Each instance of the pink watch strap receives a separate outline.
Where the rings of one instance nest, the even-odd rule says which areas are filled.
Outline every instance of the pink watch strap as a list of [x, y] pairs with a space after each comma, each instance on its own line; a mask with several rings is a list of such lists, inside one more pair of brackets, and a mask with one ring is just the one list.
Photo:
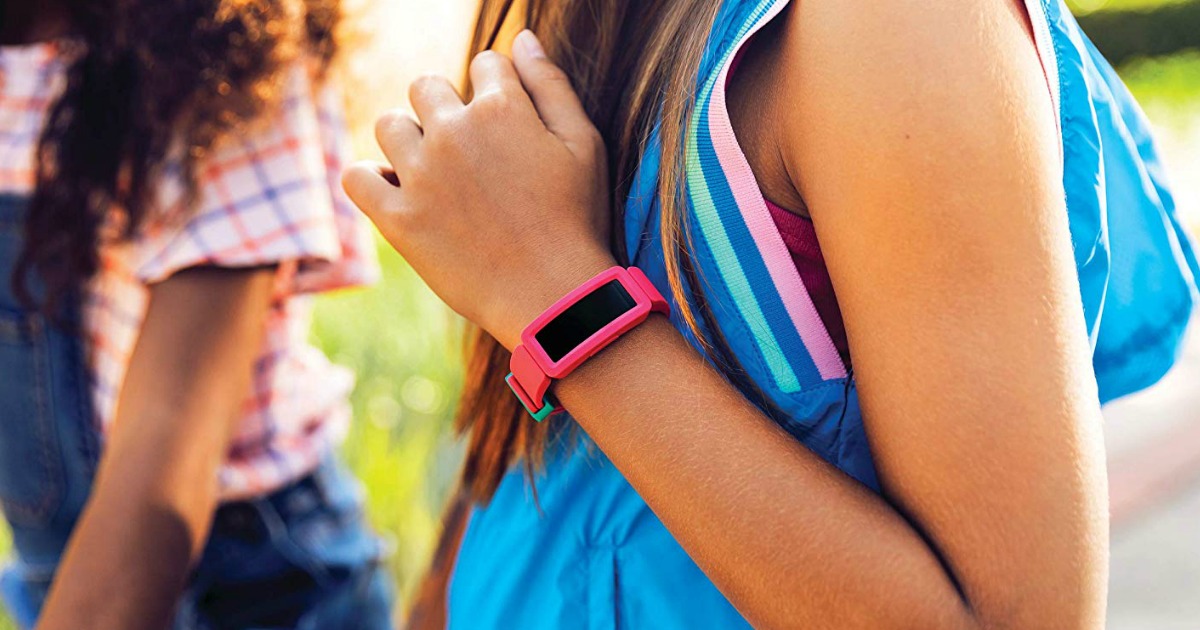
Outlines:
[[635, 283], [651, 301], [651, 311], [661, 313], [667, 315], [670, 311], [668, 302], [662, 296], [655, 285], [652, 283], [642, 270], [636, 267], [629, 267], [627, 270]]
[[528, 410], [532, 413], [538, 410], [543, 410], [547, 405], [546, 397], [553, 380], [544, 372], [526, 348], [522, 345], [514, 349], [510, 364], [511, 375], [508, 380], [510, 387]]
[[[532, 416], [539, 421], [561, 409], [548, 396], [553, 380], [523, 343], [514, 349], [510, 363], [511, 374], [505, 380]], [[635, 300], [643, 305], [644, 313], [633, 325], [639, 324], [652, 312], [669, 314], [669, 305], [646, 275], [637, 267], [610, 269], [596, 278], [611, 274], [622, 275], [634, 284]], [[601, 339], [587, 350], [589, 357], [614, 341], [620, 333]], [[595, 278], [567, 296], [576, 301], [594, 289]]]

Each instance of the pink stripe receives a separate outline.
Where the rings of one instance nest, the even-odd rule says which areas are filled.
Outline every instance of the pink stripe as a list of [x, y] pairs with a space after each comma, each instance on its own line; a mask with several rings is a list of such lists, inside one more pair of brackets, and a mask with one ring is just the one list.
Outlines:
[[823, 380], [846, 377], [846, 369], [819, 315], [771, 216], [751, 168], [737, 141], [726, 105], [726, 80], [735, 55], [755, 33], [777, 16], [789, 4], [789, 0], [779, 0], [735, 47], [720, 71], [713, 93], [709, 111], [710, 132], [716, 153], [737, 204], [789, 315]]

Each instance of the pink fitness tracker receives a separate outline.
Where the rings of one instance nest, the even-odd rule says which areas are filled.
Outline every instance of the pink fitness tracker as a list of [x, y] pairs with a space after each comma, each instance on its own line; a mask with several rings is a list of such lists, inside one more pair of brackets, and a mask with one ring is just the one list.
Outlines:
[[618, 338], [644, 321], [654, 312], [669, 314], [669, 305], [641, 270], [636, 268], [613, 267], [592, 278], [558, 301], [537, 318], [522, 332], [520, 344], [514, 349], [506, 382], [532, 417], [540, 422], [560, 409], [548, 393], [554, 380], [563, 378]]

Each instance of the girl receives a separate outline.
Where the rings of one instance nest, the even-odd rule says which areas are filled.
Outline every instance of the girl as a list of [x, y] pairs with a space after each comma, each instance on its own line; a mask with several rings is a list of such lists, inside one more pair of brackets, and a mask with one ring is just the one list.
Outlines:
[[[377, 136], [390, 164], [355, 166], [343, 178], [349, 192], [436, 292], [479, 327], [460, 419], [471, 435], [460, 506], [470, 520], [452, 521], [438, 563], [416, 622], [460, 628], [992, 628], [1099, 628], [1104, 625], [1108, 525], [1100, 403], [1152, 383], [1169, 367], [1195, 297], [1196, 258], [1174, 215], [1143, 120], [1129, 96], [1058, 1], [674, 0], [530, 0], [523, 16], [509, 16], [510, 2], [483, 2], [475, 50], [489, 48], [509, 18], [533, 28], [514, 39], [512, 61], [484, 51], [470, 65], [473, 98], [465, 105], [445, 79], [426, 78], [412, 85], [413, 117], [397, 111], [380, 119]], [[568, 411], [539, 424], [524, 416], [550, 414], [558, 404]]]
[[370, 240], [334, 186], [345, 148], [336, 93], [322, 82], [334, 50], [337, 2], [65, 1], [0, 3], [0, 272], [6, 280], [0, 293], [0, 492], [17, 556], [2, 578], [4, 599], [22, 627], [62, 628], [193, 628], [389, 628], [389, 597], [380, 544], [363, 523], [359, 490], [331, 453], [348, 422], [349, 375], [331, 364], [306, 342], [310, 293], [363, 283], [374, 274]]

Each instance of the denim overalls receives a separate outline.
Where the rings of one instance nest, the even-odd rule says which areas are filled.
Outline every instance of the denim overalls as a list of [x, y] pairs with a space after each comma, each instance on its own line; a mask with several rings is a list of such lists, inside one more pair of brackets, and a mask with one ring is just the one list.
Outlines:
[[[314, 474], [266, 497], [222, 505], [216, 513], [211, 536], [178, 608], [176, 629], [281, 628], [372, 630], [390, 628], [391, 579], [381, 562], [385, 550], [363, 521], [361, 491], [356, 480], [330, 457]], [[0, 577], [0, 591], [11, 615], [26, 629], [34, 624], [65, 546], [88, 498], [101, 447], [90, 404], [90, 384], [81, 338], [73, 331], [79, 324], [77, 304], [69, 303], [55, 324], [22, 308], [14, 297], [10, 280], [15, 259], [21, 250], [26, 197], [0, 194], [0, 499], [12, 530], [16, 558]]]
[[[645, 628], [668, 630], [748, 627], [604, 455], [586, 440], [560, 443], [537, 479], [537, 504], [519, 465], [504, 480], [490, 504], [472, 511], [448, 594], [449, 623], [454, 630], [516, 628], [527, 630]], [[1178, 220], [1143, 116], [1108, 64], [1096, 53], [1060, 0], [1026, 0], [1062, 133], [1064, 190], [1100, 397], [1103, 402], [1153, 384], [1173, 363], [1196, 298], [1196, 256]], [[777, 421], [798, 441], [866, 486], [879, 490], [851, 372], [838, 355], [785, 248], [733, 132], [725, 104], [725, 81], [736, 50], [787, 6], [789, 0], [724, 0], [699, 71], [696, 110], [688, 134], [687, 188], [692, 242], [717, 322], [748, 375], [786, 416]], [[655, 195], [658, 184], [658, 136], [654, 136], [627, 202], [625, 224], [629, 257], [668, 296]], [[694, 343], [681, 321], [673, 322]]]

